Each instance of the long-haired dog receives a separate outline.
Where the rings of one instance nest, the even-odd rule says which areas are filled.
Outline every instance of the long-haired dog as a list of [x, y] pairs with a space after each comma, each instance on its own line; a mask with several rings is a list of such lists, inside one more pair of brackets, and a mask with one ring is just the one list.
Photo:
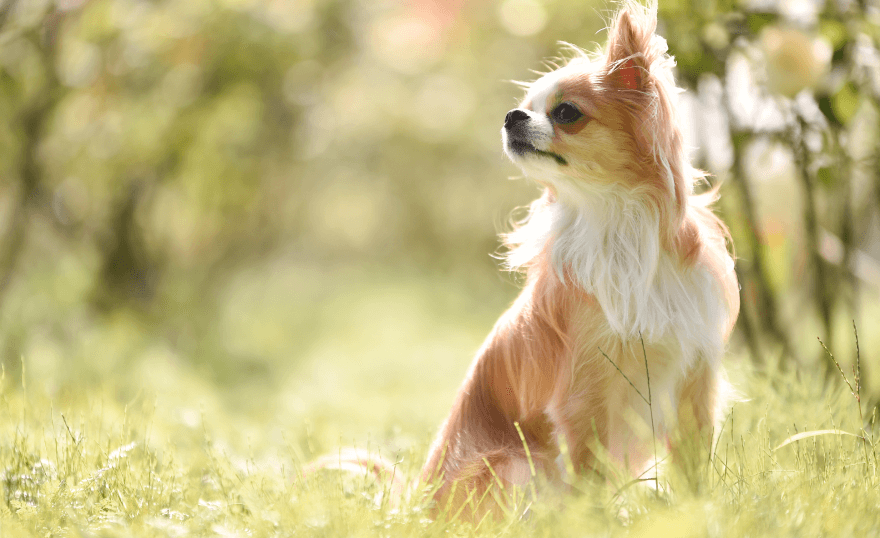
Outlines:
[[[705, 176], [689, 165], [675, 108], [674, 63], [662, 38], [655, 35], [657, 9], [626, 1], [613, 18], [606, 49], [598, 53], [579, 52], [567, 64], [529, 84], [525, 100], [506, 115], [502, 131], [504, 151], [524, 173], [546, 189], [531, 206], [527, 219], [506, 238], [508, 267], [526, 272], [526, 285], [512, 307], [503, 314], [477, 354], [422, 470], [422, 481], [435, 483], [438, 509], [449, 506], [466, 517], [477, 517], [488, 509], [476, 505], [492, 485], [523, 485], [532, 477], [532, 466], [552, 479], [561, 476], [560, 445], [563, 441], [577, 473], [596, 469], [599, 451], [636, 473], [648, 469], [652, 456], [652, 431], [675, 459], [682, 442], [709, 443], [726, 387], [721, 357], [739, 310], [738, 286], [729, 249], [727, 228], [708, 208], [715, 194], [694, 196], [694, 183]], [[651, 390], [652, 406], [641, 398]]]

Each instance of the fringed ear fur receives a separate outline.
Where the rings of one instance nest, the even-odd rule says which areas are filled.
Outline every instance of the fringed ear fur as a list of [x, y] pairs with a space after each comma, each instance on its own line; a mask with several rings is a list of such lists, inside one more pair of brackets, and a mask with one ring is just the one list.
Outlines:
[[609, 39], [607, 53], [607, 63], [610, 77], [618, 86], [631, 90], [638, 90], [643, 88], [651, 62], [655, 56], [652, 52], [652, 40], [656, 25], [656, 13], [655, 8], [649, 8], [630, 2], [626, 2], [612, 24], [609, 34]]

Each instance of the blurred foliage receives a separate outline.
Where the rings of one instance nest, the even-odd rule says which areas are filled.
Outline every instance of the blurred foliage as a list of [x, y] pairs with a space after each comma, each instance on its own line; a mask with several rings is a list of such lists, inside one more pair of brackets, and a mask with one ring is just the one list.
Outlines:
[[[504, 181], [520, 172], [502, 156], [498, 131], [505, 113], [521, 96], [510, 80], [528, 80], [559, 52], [559, 40], [593, 48], [614, 6], [578, 0], [507, 0], [500, 2], [449, 0], [3, 0], [0, 5], [0, 205], [0, 356], [6, 372], [38, 381], [57, 392], [118, 377], [120, 399], [137, 395], [139, 380], [157, 359], [225, 386], [234, 406], [261, 409], [263, 388], [292, 390], [287, 404], [298, 408], [323, 385], [355, 372], [394, 386], [394, 367], [441, 368], [445, 392], [457, 384], [472, 349], [516, 292], [515, 277], [501, 276], [491, 256], [514, 208], [530, 201], [538, 190], [526, 181]], [[686, 132], [696, 162], [725, 183], [719, 208], [734, 232], [744, 307], [734, 343], [760, 367], [831, 368], [814, 339], [818, 334], [846, 363], [853, 350], [852, 319], [860, 329], [865, 385], [880, 394], [880, 378], [870, 368], [880, 357], [880, 306], [880, 165], [878, 161], [878, 100], [880, 96], [880, 7], [876, 0], [734, 1], [661, 0], [659, 29], [677, 60]]]

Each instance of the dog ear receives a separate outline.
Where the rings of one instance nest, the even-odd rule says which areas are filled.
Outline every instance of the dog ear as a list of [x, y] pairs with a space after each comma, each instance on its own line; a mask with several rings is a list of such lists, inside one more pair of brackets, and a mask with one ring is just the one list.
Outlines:
[[642, 72], [643, 68], [641, 62], [637, 62], [634, 58], [628, 58], [621, 63], [617, 67], [611, 74], [611, 78], [615, 81], [617, 86], [630, 90], [638, 90], [643, 87], [642, 78]]
[[656, 25], [656, 14], [654, 10], [631, 4], [625, 4], [615, 18], [610, 29], [607, 53], [607, 63], [610, 78], [617, 86], [631, 90], [639, 90], [643, 88], [653, 57], [652, 50], [652, 40]]

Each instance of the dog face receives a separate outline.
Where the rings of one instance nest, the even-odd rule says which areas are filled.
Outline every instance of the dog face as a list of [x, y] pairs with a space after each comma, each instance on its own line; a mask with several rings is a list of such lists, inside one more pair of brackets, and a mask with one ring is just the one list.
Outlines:
[[565, 67], [545, 75], [531, 85], [522, 105], [506, 114], [502, 135], [506, 154], [535, 180], [557, 190], [568, 181], [579, 182], [602, 182], [621, 177], [622, 169], [636, 158], [632, 153], [634, 143], [628, 128], [628, 113], [614, 102], [615, 94], [626, 89], [614, 86], [619, 77], [610, 77], [606, 66], [585, 56], [571, 60]]
[[622, 10], [611, 26], [608, 45], [602, 53], [590, 54], [580, 51], [564, 66], [543, 76], [528, 86], [527, 94], [520, 106], [507, 113], [502, 131], [505, 152], [528, 176], [548, 188], [560, 199], [576, 197], [598, 186], [621, 186], [628, 190], [647, 192], [658, 201], [663, 199], [682, 207], [693, 186], [682, 148], [680, 130], [672, 102], [676, 90], [672, 77], [673, 60], [666, 54], [665, 41], [654, 34], [657, 19], [650, 11], [630, 5], [628, 9]]

